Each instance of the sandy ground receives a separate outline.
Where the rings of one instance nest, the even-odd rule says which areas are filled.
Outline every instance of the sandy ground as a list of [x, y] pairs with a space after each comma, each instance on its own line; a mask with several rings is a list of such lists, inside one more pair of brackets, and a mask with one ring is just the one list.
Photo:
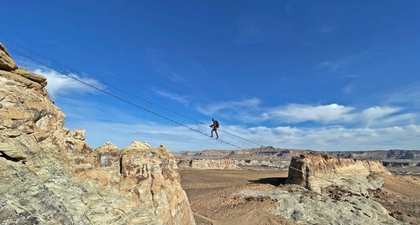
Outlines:
[[242, 225], [251, 224], [255, 225], [282, 224], [294, 224], [285, 219], [278, 216], [274, 216], [270, 211], [274, 206], [275, 202], [270, 199], [247, 199], [237, 194], [242, 190], [249, 189], [267, 190], [273, 188], [282, 182], [287, 175], [286, 171], [262, 170], [249, 169], [239, 170], [198, 170], [183, 168], [179, 170], [182, 180], [181, 184], [188, 196], [195, 218], [197, 225], [205, 224], [222, 225]]
[[[290, 225], [294, 223], [279, 216], [272, 215], [271, 211], [275, 206], [275, 202], [268, 198], [254, 199], [256, 198], [246, 198], [237, 194], [242, 190], [246, 189], [263, 190], [269, 190], [275, 188], [285, 188], [283, 184], [287, 176], [287, 171], [282, 171], [253, 167], [246, 167], [241, 170], [200, 170], [184, 168], [180, 168], [179, 171], [182, 180], [181, 184], [188, 196], [197, 225], [248, 225], [262, 225], [275, 224]], [[414, 224], [420, 224], [420, 177], [396, 175], [387, 177], [383, 188], [372, 192], [374, 199], [380, 203], [391, 212], [391, 215], [400, 220]]]
[[399, 220], [413, 224], [420, 224], [420, 176], [398, 175], [394, 175], [386, 177], [384, 185], [380, 190], [374, 192], [375, 200], [380, 203], [391, 212], [391, 215]]

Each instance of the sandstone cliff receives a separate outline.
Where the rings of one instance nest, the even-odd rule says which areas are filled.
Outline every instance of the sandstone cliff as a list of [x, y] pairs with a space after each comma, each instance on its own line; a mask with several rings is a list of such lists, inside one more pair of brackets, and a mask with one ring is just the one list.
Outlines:
[[178, 167], [185, 167], [197, 169], [236, 169], [240, 168], [237, 165], [235, 160], [229, 159], [178, 159]]
[[47, 83], [45, 77], [38, 75], [17, 67], [4, 47], [0, 43], [0, 180], [0, 224], [195, 224], [186, 194], [181, 187], [175, 157], [163, 146], [153, 148], [145, 143], [135, 142], [120, 151], [114, 144], [108, 143], [94, 151], [84, 140], [84, 130], [78, 130], [71, 132], [64, 125], [65, 115], [54, 105], [44, 87]]
[[324, 154], [308, 153], [293, 158], [289, 167], [289, 172], [287, 182], [288, 183], [298, 184], [314, 191], [320, 192], [322, 189], [332, 185], [341, 185], [346, 186], [347, 189], [362, 193], [363, 194], [367, 194], [367, 189], [376, 189], [382, 186], [383, 180], [380, 175], [390, 175], [390, 172], [378, 161], [369, 161], [339, 158]]
[[339, 158], [324, 154], [314, 153], [308, 153], [293, 158], [289, 167], [289, 171], [287, 184], [268, 190], [245, 190], [241, 191], [242, 195], [259, 199], [264, 199], [268, 198], [273, 200], [276, 207], [273, 211], [274, 214], [279, 215], [298, 224], [373, 224], [377, 225], [386, 224], [407, 224], [393, 218], [388, 210], [379, 203], [375, 201], [373, 193], [380, 190], [384, 181], [390, 174], [386, 168], [379, 162], [375, 161], [367, 161]]

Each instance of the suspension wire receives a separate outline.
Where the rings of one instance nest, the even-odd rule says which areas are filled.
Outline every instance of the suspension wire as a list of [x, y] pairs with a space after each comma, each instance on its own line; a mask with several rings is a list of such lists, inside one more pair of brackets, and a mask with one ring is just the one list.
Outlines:
[[[33, 59], [32, 54], [33, 53], [42, 58], [48, 60], [65, 68], [72, 72], [79, 74], [84, 74], [82, 75], [90, 78], [110, 88], [114, 89], [130, 96], [146, 102], [149, 104], [149, 108], [153, 105], [178, 115], [196, 122], [201, 123], [201, 122], [192, 118], [179, 113], [163, 106], [154, 103], [148, 100], [135, 95], [109, 84], [102, 81], [94, 77], [87, 74], [71, 68], [58, 62], [37, 53], [31, 50], [20, 45], [15, 43], [12, 41], [5, 39], [13, 44], [11, 49], [16, 52], [18, 51], [13, 48], [13, 45], [15, 45], [30, 52], [31, 52], [31, 56], [25, 56], [31, 59]], [[55, 70], [58, 72], [62, 74], [67, 76], [68, 75], [63, 72]], [[23, 53], [18, 52], [19, 54], [24, 55]], [[43, 63], [42, 64], [46, 66], [48, 66]], [[48, 67], [52, 69], [49, 65]]]
[[254, 144], [262, 147], [263, 145], [246, 139], [231, 133], [220, 129], [216, 129], [219, 131], [221, 131], [228, 134], [238, 138]]
[[[39, 60], [35, 60], [31, 55], [35, 53], [38, 56], [42, 58], [52, 62], [63, 67], [68, 70], [77, 74], [81, 74], [94, 80], [104, 85], [103, 89], [107, 87], [114, 89], [130, 96], [146, 102], [147, 104], [146, 110], [150, 110], [153, 105], [170, 112], [177, 115], [198, 123], [200, 125], [206, 125], [202, 122], [188, 116], [182, 114], [163, 106], [154, 103], [148, 100], [138, 96], [130, 93], [114, 86], [104, 82], [94, 77], [71, 68], [67, 66], [49, 58], [39, 54], [33, 51], [14, 42], [7, 39], [4, 39], [9, 42], [13, 44], [10, 49], [30, 59], [35, 61], [56, 71], [62, 74], [72, 78], [80, 82], [81, 81], [61, 71], [59, 71], [52, 67], [40, 62]], [[263, 145], [244, 138], [226, 131], [219, 129], [218, 130], [248, 142], [262, 147]], [[30, 52], [30, 57], [18, 51], [14, 47], [15, 45]], [[100, 88], [94, 88], [98, 90]], [[83, 83], [87, 84], [84, 81]], [[99, 90], [103, 91], [102, 89]], [[92, 85], [87, 85], [90, 86]]]
[[[164, 116], [149, 109], [141, 106], [123, 98], [90, 84], [79, 79], [74, 76], [69, 75], [50, 66], [39, 61], [16, 50], [12, 48], [13, 51], [36, 62], [49, 68], [57, 72], [77, 81], [94, 89], [121, 101], [148, 112], [162, 118], [179, 125], [191, 130], [199, 133], [206, 136], [210, 137], [209, 135], [196, 129], [177, 121], [168, 117]], [[230, 145], [238, 149], [245, 149], [243, 148], [238, 146], [220, 139], [216, 139], [216, 140], [228, 145]]]

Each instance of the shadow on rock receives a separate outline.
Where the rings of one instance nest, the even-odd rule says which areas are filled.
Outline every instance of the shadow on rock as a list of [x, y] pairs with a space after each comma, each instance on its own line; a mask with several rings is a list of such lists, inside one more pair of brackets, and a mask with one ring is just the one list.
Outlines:
[[256, 180], [249, 180], [249, 182], [253, 183], [264, 184], [268, 184], [276, 186], [279, 186], [281, 184], [285, 184], [287, 177], [266, 177], [268, 178], [263, 178]]

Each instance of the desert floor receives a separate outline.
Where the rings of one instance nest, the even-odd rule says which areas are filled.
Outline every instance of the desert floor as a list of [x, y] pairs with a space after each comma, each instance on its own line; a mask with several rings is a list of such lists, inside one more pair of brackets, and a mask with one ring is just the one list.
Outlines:
[[[181, 176], [181, 184], [187, 194], [197, 225], [207, 224], [222, 225], [239, 225], [251, 224], [255, 225], [276, 224], [295, 224], [279, 216], [272, 215], [271, 210], [276, 206], [276, 202], [268, 198], [262, 198], [258, 199], [254, 198], [244, 197], [238, 194], [242, 190], [246, 189], [257, 190], [269, 190], [275, 188], [282, 188], [286, 190], [291, 187], [283, 184], [287, 177], [287, 170], [280, 171], [272, 169], [257, 167], [242, 167], [242, 170], [201, 170], [185, 168], [180, 168], [179, 172]], [[386, 177], [384, 187], [379, 190], [372, 191], [371, 196], [389, 210], [391, 215], [400, 220], [413, 224], [420, 224], [420, 177], [399, 175]]]

